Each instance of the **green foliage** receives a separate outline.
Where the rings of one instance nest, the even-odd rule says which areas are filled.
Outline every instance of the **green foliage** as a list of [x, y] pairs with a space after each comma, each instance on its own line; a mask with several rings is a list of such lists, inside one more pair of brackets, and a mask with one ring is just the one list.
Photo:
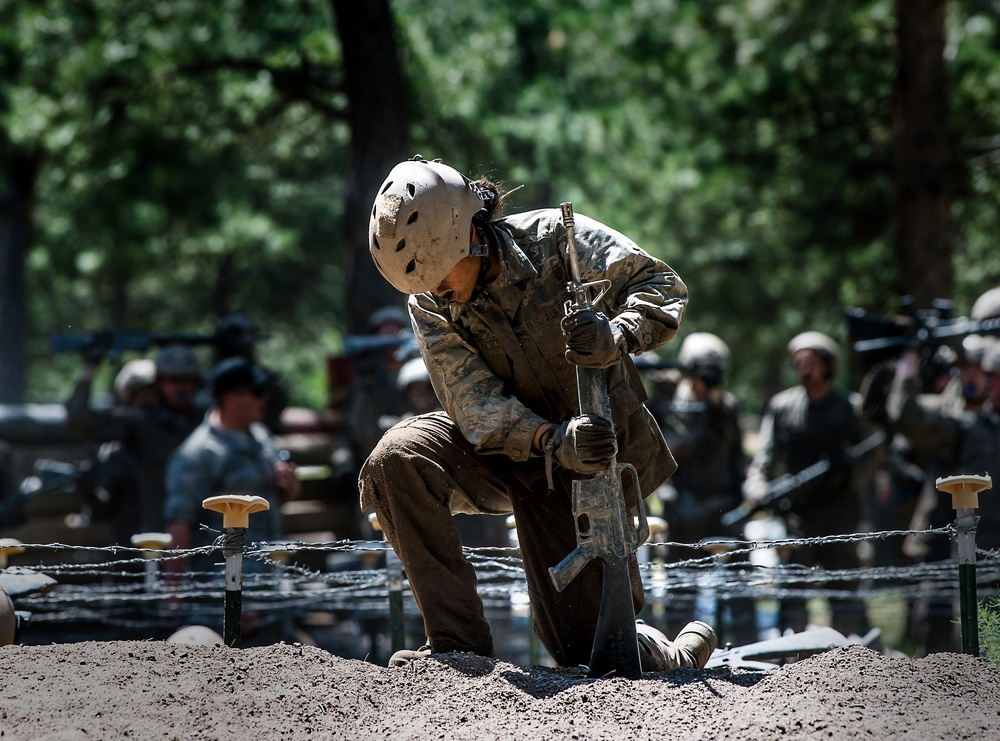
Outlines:
[[980, 643], [980, 654], [983, 659], [994, 665], [1000, 665], [1000, 598], [994, 598], [978, 603], [978, 623]]
[[[460, 168], [500, 178], [509, 187], [526, 185], [512, 197], [509, 208], [549, 207], [563, 200], [623, 231], [672, 265], [689, 286], [691, 302], [683, 330], [718, 332], [733, 348], [735, 388], [751, 409], [791, 381], [783, 347], [794, 333], [816, 328], [846, 342], [843, 308], [856, 305], [881, 313], [896, 308], [892, 213], [893, 197], [891, 94], [895, 76], [894, 4], [886, 0], [837, 0], [708, 4], [694, 0], [648, 0], [626, 4], [608, 0], [571, 4], [540, 1], [495, 7], [440, 0], [431, 12], [417, 0], [397, 0], [394, 7], [406, 32], [410, 67], [421, 106], [415, 150], [444, 158]], [[953, 127], [957, 141], [995, 137], [997, 57], [995, 3], [953, 4], [952, 74], [958, 75]], [[997, 251], [988, 249], [996, 219], [995, 140], [978, 161], [968, 160], [970, 185], [955, 203], [959, 251], [957, 308], [965, 311], [979, 292], [1000, 281]]]
[[[0, 130], [11, 146], [44, 153], [38, 177], [29, 283], [33, 328], [32, 355], [39, 365], [49, 356], [44, 338], [52, 332], [120, 326], [159, 330], [209, 331], [220, 315], [240, 309], [255, 315], [272, 333], [293, 334], [303, 346], [318, 341], [320, 327], [307, 328], [310, 316], [335, 325], [342, 299], [329, 285], [341, 283], [342, 260], [330, 247], [342, 213], [334, 198], [348, 133], [338, 117], [345, 106], [334, 79], [340, 49], [324, 3], [289, 0], [264, 4], [231, 0], [217, 4], [194, 2], [148, 3], [109, 0], [85, 2], [54, 0], [47, 3], [7, 3], [0, 19], [4, 66], [10, 84], [0, 111]], [[33, 375], [33, 396], [51, 394], [53, 378]], [[308, 401], [321, 404], [323, 396], [312, 394]]]
[[[793, 334], [814, 327], [846, 342], [843, 307], [859, 305], [882, 314], [895, 308], [891, 93], [896, 73], [895, 4], [889, 0], [755, 0], [745, 3], [707, 3], [697, 0], [471, 3], [454, 0], [392, 0], [403, 64], [413, 96], [413, 150], [518, 189], [505, 204], [510, 211], [554, 205], [564, 200], [627, 234], [678, 270], [692, 298], [683, 331], [716, 331], [734, 350], [734, 389], [750, 411], [791, 381], [783, 347]], [[322, 353], [337, 344], [347, 267], [341, 235], [349, 132], [343, 120], [347, 104], [339, 85], [340, 49], [329, 4], [323, 0], [140, 3], [135, 0], [8, 0], [0, 9], [0, 155], [16, 150], [40, 155], [29, 271], [33, 398], [63, 397], [72, 363], [51, 359], [44, 338], [51, 332], [108, 326], [205, 331], [226, 311], [245, 310], [258, 318], [272, 336], [262, 358], [290, 376], [295, 402], [322, 404]], [[1000, 256], [993, 239], [999, 217], [1000, 28], [996, 0], [956, 0], [949, 4], [947, 60], [955, 152], [956, 309], [964, 313], [979, 292], [1000, 283]]]

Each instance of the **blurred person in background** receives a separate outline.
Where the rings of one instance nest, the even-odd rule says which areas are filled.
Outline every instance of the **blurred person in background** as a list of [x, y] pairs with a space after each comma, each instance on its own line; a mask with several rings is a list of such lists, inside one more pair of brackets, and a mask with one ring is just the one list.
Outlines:
[[[834, 385], [839, 349], [832, 337], [816, 331], [805, 331], [792, 338], [787, 349], [799, 383], [771, 397], [766, 404], [759, 435], [759, 450], [752, 460], [742, 492], [747, 502], [765, 502], [770, 482], [783, 474], [796, 474], [823, 460], [830, 464], [826, 473], [808, 481], [773, 504], [785, 520], [790, 536], [811, 538], [859, 532], [862, 522], [862, 485], [867, 485], [881, 461], [882, 447], [875, 446], [859, 460], [853, 459], [849, 449], [876, 434], [867, 429], [860, 416], [860, 399]], [[832, 570], [859, 569], [862, 564], [856, 543], [825, 543], [792, 548], [788, 560], [792, 563]], [[832, 627], [846, 635], [866, 636], [870, 628], [865, 603], [859, 598], [829, 598]], [[805, 598], [786, 598], [781, 602], [782, 627], [801, 633], [809, 624]], [[853, 589], [857, 585], [852, 581], [828, 584], [834, 590]]]
[[[268, 428], [263, 424], [270, 381], [269, 373], [243, 356], [236, 356], [222, 361], [210, 371], [208, 385], [214, 404], [202, 423], [187, 437], [170, 458], [166, 474], [166, 497], [163, 510], [163, 517], [175, 548], [186, 549], [210, 544], [215, 538], [198, 527], [203, 524], [218, 531], [222, 530], [222, 514], [205, 510], [202, 506], [203, 499], [223, 494], [260, 496], [268, 500], [271, 509], [254, 514], [250, 519], [248, 541], [276, 541], [284, 535], [280, 505], [297, 498], [302, 489], [293, 464], [280, 456]], [[167, 570], [181, 571], [183, 560], [167, 561]]]
[[[164, 528], [162, 515], [165, 492], [164, 483], [167, 462], [171, 454], [201, 421], [202, 413], [194, 406], [194, 399], [203, 382], [198, 357], [189, 345], [167, 345], [156, 354], [153, 365], [152, 401], [147, 380], [149, 364], [127, 365], [117, 380], [117, 389], [124, 404], [110, 409], [94, 409], [90, 402], [94, 375], [102, 358], [86, 357], [83, 373], [66, 405], [67, 426], [74, 435], [83, 440], [105, 443], [115, 442], [121, 452], [107, 482], [123, 500], [123, 511], [115, 514], [115, 537], [128, 546], [132, 534], [139, 532], [162, 532]], [[134, 476], [133, 483], [126, 482], [129, 475]]]
[[[663, 501], [663, 517], [667, 520], [671, 541], [693, 544], [711, 538], [738, 537], [740, 533], [727, 530], [720, 523], [720, 516], [738, 506], [742, 500], [741, 489], [746, 474], [747, 460], [743, 450], [736, 398], [725, 388], [725, 375], [730, 365], [730, 349], [721, 338], [708, 332], [694, 332], [685, 337], [677, 355], [683, 375], [671, 400], [649, 405], [678, 464], [677, 472], [656, 491]], [[741, 645], [755, 641], [757, 636], [753, 599], [739, 598], [725, 601], [729, 618], [716, 624], [722, 639]], [[705, 551], [688, 548], [670, 547], [669, 560], [674, 562], [705, 557]], [[693, 603], [682, 612], [672, 609], [674, 625], [679, 627], [695, 617]]]

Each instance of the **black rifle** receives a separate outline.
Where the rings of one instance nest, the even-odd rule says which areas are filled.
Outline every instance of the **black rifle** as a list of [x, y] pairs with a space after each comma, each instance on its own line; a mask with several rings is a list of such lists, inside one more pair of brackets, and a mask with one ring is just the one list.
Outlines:
[[[725, 528], [741, 524], [747, 520], [756, 512], [769, 506], [778, 500], [795, 492], [807, 484], [828, 473], [832, 467], [831, 461], [825, 458], [793, 474], [785, 474], [768, 483], [766, 496], [761, 500], [753, 502], [745, 502], [738, 507], [722, 515], [720, 522]], [[880, 430], [848, 449], [845, 462], [855, 462], [884, 443], [886, 436], [884, 432]]]
[[66, 353], [79, 353], [90, 356], [109, 354], [116, 357], [126, 351], [147, 352], [151, 347], [175, 344], [194, 345], [219, 344], [224, 341], [220, 335], [176, 332], [151, 332], [136, 330], [121, 330], [111, 329], [93, 332], [62, 334], [56, 334], [49, 337], [50, 350], [55, 354]]
[[[562, 591], [591, 560], [600, 559], [603, 563], [602, 597], [589, 667], [589, 677], [601, 677], [611, 674], [627, 678], [639, 678], [641, 671], [629, 572], [629, 559], [649, 534], [635, 467], [612, 460], [611, 466], [599, 474], [572, 481], [573, 513], [576, 525], [577, 547], [556, 566], [548, 569], [557, 591]], [[561, 204], [564, 225], [567, 231], [567, 250], [572, 279], [567, 288], [572, 298], [565, 306], [566, 314], [594, 306], [610, 285], [608, 281], [585, 284], [582, 280], [577, 259], [572, 203]], [[580, 412], [612, 421], [612, 411], [603, 369], [576, 366]], [[591, 296], [594, 288], [603, 289], [595, 296]], [[624, 481], [626, 473], [631, 480], [628, 486]]]
[[952, 317], [951, 312], [951, 302], [944, 299], [935, 300], [931, 309], [916, 309], [911, 296], [900, 299], [901, 306], [899, 315], [890, 318], [873, 316], [861, 308], [852, 308], [845, 311], [848, 324], [848, 334], [855, 352], [865, 360], [872, 363], [896, 357], [902, 351], [908, 348], [933, 348], [945, 345], [957, 345], [968, 335], [1000, 335], [1000, 318], [977, 320], [966, 317]]
[[412, 332], [402, 331], [394, 335], [344, 335], [343, 340], [344, 355], [353, 358], [361, 358], [377, 352], [389, 349], [395, 349], [394, 358], [399, 361], [408, 360], [419, 355], [419, 350], [415, 336]]

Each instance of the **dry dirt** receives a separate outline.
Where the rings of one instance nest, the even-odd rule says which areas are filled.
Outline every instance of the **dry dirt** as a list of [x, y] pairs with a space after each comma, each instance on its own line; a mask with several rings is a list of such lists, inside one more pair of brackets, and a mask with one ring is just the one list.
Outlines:
[[528, 668], [463, 654], [438, 655], [398, 670], [338, 657], [316, 647], [283, 644], [243, 649], [148, 642], [111, 642], [0, 647], [0, 739], [37, 739], [507, 739], [823, 739], [827, 738], [1000, 739], [1000, 668], [962, 654], [937, 654], [918, 660], [889, 658], [857, 645], [837, 649], [767, 672], [720, 669], [649, 674], [637, 681], [586, 678], [582, 670]]

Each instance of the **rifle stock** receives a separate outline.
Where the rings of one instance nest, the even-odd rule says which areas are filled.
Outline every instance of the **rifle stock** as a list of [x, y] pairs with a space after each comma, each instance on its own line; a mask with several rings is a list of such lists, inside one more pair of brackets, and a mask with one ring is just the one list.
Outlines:
[[[598, 474], [573, 481], [572, 498], [578, 546], [556, 566], [548, 570], [556, 590], [563, 591], [589, 562], [599, 559], [603, 564], [602, 596], [589, 667], [589, 677], [601, 677], [611, 674], [628, 678], [639, 678], [641, 672], [629, 573], [629, 560], [634, 552], [648, 537], [649, 531], [643, 507], [637, 472], [633, 466], [613, 460], [610, 468]], [[580, 414], [594, 415], [612, 422], [612, 411], [603, 370], [578, 366], [576, 370]], [[572, 204], [562, 203], [562, 213], [568, 236], [567, 247], [572, 278], [568, 287], [572, 300], [565, 304], [566, 313], [593, 306], [603, 292], [592, 298], [592, 289], [599, 288], [607, 281], [583, 284], [577, 263]]]

